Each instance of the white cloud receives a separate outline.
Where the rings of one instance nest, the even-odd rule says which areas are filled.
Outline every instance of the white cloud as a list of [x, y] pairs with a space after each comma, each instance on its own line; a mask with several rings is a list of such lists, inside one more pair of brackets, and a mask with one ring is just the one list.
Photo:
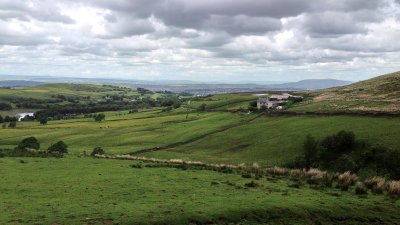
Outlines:
[[258, 80], [291, 80], [312, 77], [335, 77], [352, 80], [356, 80], [398, 69], [400, 62], [400, 7], [394, 0], [352, 0], [348, 1], [290, 0], [195, 0], [190, 1], [176, 0], [90, 0], [62, 1], [38, 0], [20, 1], [2, 0], [0, 6], [0, 74], [64, 75], [138, 78], [187, 79], [206, 80], [231, 79], [242, 80], [247, 77]]

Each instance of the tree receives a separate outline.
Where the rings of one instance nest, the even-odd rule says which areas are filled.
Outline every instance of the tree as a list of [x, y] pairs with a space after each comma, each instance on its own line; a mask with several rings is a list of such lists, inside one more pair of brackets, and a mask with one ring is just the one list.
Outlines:
[[52, 145], [48, 148], [48, 152], [51, 153], [55, 153], [64, 154], [68, 153], [68, 146], [62, 141], [58, 141], [58, 142]]
[[103, 149], [100, 147], [95, 147], [90, 155], [93, 156], [97, 155], [95, 154], [103, 155], [105, 153]]
[[12, 106], [10, 104], [6, 103], [0, 103], [0, 110], [3, 110], [8, 111], [12, 109]]
[[47, 118], [43, 117], [44, 118], [39, 119], [40, 124], [44, 125], [47, 124], [48, 121]]
[[105, 120], [105, 115], [101, 113], [102, 114], [97, 114], [94, 118], [96, 122], [102, 122], [100, 121]]
[[318, 159], [318, 146], [319, 146], [318, 142], [314, 137], [309, 134], [308, 134], [303, 144], [304, 158], [305, 162], [305, 166], [308, 168], [315, 165], [317, 163]]
[[3, 117], [0, 115], [0, 123], [3, 123], [4, 121]]
[[17, 149], [23, 150], [28, 149], [32, 149], [39, 150], [40, 148], [40, 144], [38, 140], [34, 137], [29, 137], [22, 140], [17, 147]]
[[8, 127], [11, 128], [16, 128], [16, 123], [17, 122], [13, 121], [9, 123]]
[[205, 104], [201, 104], [197, 109], [197, 111], [202, 112], [206, 110], [207, 105]]

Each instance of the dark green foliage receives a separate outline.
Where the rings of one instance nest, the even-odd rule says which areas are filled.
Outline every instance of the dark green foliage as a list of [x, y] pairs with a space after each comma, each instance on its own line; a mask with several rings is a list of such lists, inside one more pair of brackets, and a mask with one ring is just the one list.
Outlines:
[[180, 108], [181, 106], [181, 102], [175, 102], [173, 106], [175, 108]]
[[252, 178], [252, 177], [251, 173], [243, 173], [242, 176], [244, 178]]
[[17, 149], [21, 150], [30, 149], [39, 150], [40, 148], [40, 144], [38, 140], [34, 137], [29, 137], [22, 140], [17, 147]]
[[52, 145], [48, 148], [48, 152], [51, 153], [65, 154], [68, 153], [68, 146], [62, 141], [58, 141], [58, 142]]
[[373, 171], [373, 175], [388, 176], [393, 179], [400, 179], [400, 151], [379, 147], [375, 147], [371, 148], [369, 144], [361, 140], [356, 140], [354, 132], [341, 131], [336, 134], [330, 135], [326, 137], [320, 142], [311, 136], [307, 135], [303, 145], [303, 155], [296, 158], [292, 165], [288, 167], [320, 167], [323, 169], [341, 172], [351, 171], [352, 172], [357, 172], [361, 169], [362, 171], [366, 169]]
[[202, 112], [206, 111], [207, 105], [205, 104], [201, 104], [197, 109], [197, 111]]
[[147, 89], [143, 88], [139, 88], [141, 87], [137, 88], [137, 92], [138, 92], [142, 95], [149, 94], [153, 94], [153, 92]]
[[172, 110], [172, 107], [170, 106], [164, 108], [163, 107], [162, 112], [168, 112]]
[[101, 121], [105, 120], [105, 114], [99, 113], [101, 114], [98, 114], [94, 116], [94, 120], [97, 122], [101, 122]]
[[368, 190], [366, 186], [361, 182], [358, 182], [355, 187], [355, 193], [358, 195], [364, 195], [368, 194]]
[[355, 136], [353, 132], [341, 131], [336, 134], [328, 136], [321, 141], [322, 150], [321, 154], [321, 158], [326, 161], [331, 161], [337, 159], [338, 156], [343, 153], [346, 153], [354, 149], [355, 145]]
[[331, 168], [333, 171], [342, 172], [342, 173], [348, 171], [357, 171], [358, 167], [358, 166], [351, 156], [347, 155], [348, 154], [344, 154], [334, 161], [332, 166]]
[[308, 134], [303, 144], [304, 156], [305, 163], [305, 167], [308, 168], [316, 165], [318, 161], [318, 157], [319, 145], [318, 141], [314, 137], [309, 134]]
[[7, 116], [4, 117], [4, 122], [16, 122], [19, 120], [15, 117], [11, 117], [7, 115]]
[[248, 183], [245, 183], [245, 185], [246, 187], [255, 188], [260, 186], [260, 184], [256, 183], [258, 182], [252, 181]]
[[0, 115], [0, 123], [3, 123], [4, 121], [3, 117]]
[[8, 111], [12, 109], [12, 106], [10, 104], [6, 103], [0, 103], [0, 110], [3, 110]]
[[95, 147], [91, 153], [91, 154], [89, 155], [94, 156], [97, 154], [101, 155], [105, 153], [105, 151], [100, 147]]
[[9, 123], [8, 127], [11, 128], [16, 128], [16, 123], [17, 122], [13, 121]]
[[47, 124], [48, 121], [47, 118], [42, 118], [39, 120], [40, 124], [44, 125]]

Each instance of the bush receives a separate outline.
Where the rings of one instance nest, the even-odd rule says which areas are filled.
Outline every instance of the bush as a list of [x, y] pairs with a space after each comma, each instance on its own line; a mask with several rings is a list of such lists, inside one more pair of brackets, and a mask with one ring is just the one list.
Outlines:
[[321, 153], [321, 158], [325, 161], [327, 162], [332, 161], [337, 159], [341, 154], [349, 152], [354, 149], [355, 145], [355, 136], [353, 132], [341, 131], [336, 134], [328, 136], [321, 141], [321, 145], [323, 149]]
[[368, 194], [368, 190], [366, 186], [365, 187], [364, 183], [360, 182], [357, 182], [355, 188], [355, 193], [358, 195], [364, 195]]
[[39, 150], [40, 148], [40, 144], [38, 140], [34, 137], [29, 137], [24, 139], [18, 144], [17, 149], [23, 150], [30, 149]]
[[243, 173], [242, 176], [244, 178], [252, 178], [252, 177], [251, 173]]
[[202, 112], [206, 111], [207, 105], [205, 104], [201, 104], [197, 109], [197, 111]]
[[51, 153], [65, 154], [68, 153], [68, 146], [62, 141], [58, 141], [58, 142], [52, 145], [48, 148], [48, 152]]
[[356, 181], [357, 183], [358, 178], [355, 174], [351, 174], [349, 171], [339, 175], [338, 178], [338, 185], [341, 190], [346, 191], [347, 191], [349, 187], [355, 185]]
[[384, 189], [385, 191], [386, 182], [384, 178], [378, 177], [373, 177], [373, 178], [366, 180], [364, 183], [369, 190], [370, 188], [372, 192], [378, 194], [383, 193]]
[[252, 181], [248, 183], [245, 183], [245, 185], [246, 187], [255, 188], [260, 186], [261, 185], [255, 182], [256, 181]]
[[94, 116], [94, 120], [97, 122], [101, 122], [101, 121], [105, 120], [105, 115], [101, 113], [99, 114], [98, 114]]
[[0, 103], [0, 110], [8, 111], [12, 109], [12, 106], [10, 104], [6, 103]]
[[44, 125], [47, 124], [48, 121], [47, 118], [42, 118], [39, 120], [40, 124]]
[[388, 194], [392, 197], [400, 197], [400, 181], [392, 181], [388, 183], [388, 189], [387, 187]]
[[318, 142], [314, 137], [309, 134], [308, 134], [303, 144], [304, 156], [305, 163], [305, 167], [308, 168], [317, 164], [318, 158]]
[[16, 128], [16, 121], [13, 121], [9, 123], [8, 127], [11, 128]]
[[100, 147], [95, 147], [97, 148], [94, 148], [90, 155], [93, 156], [98, 155], [102, 155], [106, 152]]
[[338, 158], [338, 159], [334, 161], [332, 169], [335, 171], [343, 173], [344, 172], [349, 171], [354, 172], [357, 170], [358, 166], [354, 161], [349, 155], [343, 154], [343, 155]]

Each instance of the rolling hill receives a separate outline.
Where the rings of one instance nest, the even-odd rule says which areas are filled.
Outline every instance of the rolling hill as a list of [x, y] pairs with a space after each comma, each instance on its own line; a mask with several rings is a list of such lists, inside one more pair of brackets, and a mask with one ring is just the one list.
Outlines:
[[400, 113], [400, 72], [395, 72], [367, 80], [341, 87], [328, 89], [309, 93], [313, 99], [313, 100], [289, 109], [292, 111], [331, 111], [376, 112], [381, 112]]

